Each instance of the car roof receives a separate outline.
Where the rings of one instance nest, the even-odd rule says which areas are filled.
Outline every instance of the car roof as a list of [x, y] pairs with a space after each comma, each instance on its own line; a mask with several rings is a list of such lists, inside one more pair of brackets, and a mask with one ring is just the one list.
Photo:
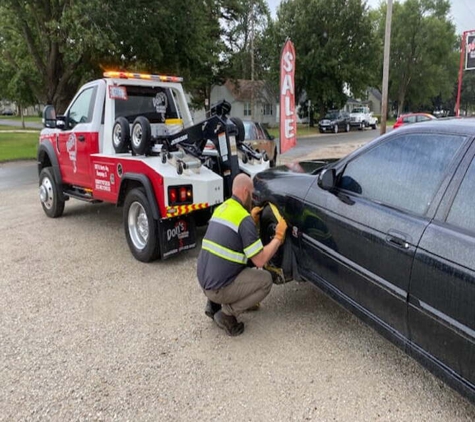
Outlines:
[[400, 132], [398, 127], [398, 133], [410, 132], [421, 132], [429, 130], [429, 131], [449, 133], [454, 133], [472, 136], [475, 136], [475, 118], [450, 118], [446, 119], [438, 119], [417, 123], [417, 125], [406, 125], [400, 128]]

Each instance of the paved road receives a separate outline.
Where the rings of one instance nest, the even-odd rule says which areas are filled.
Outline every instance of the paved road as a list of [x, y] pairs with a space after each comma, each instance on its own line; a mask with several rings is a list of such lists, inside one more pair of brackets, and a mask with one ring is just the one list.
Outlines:
[[[292, 283], [274, 287], [259, 311], [242, 315], [247, 330], [239, 338], [228, 338], [203, 313], [204, 297], [196, 281], [196, 263], [199, 247], [167, 261], [144, 264], [134, 260], [127, 248], [123, 230], [121, 210], [107, 204], [92, 205], [73, 200], [68, 201], [64, 217], [49, 220], [44, 214], [39, 203], [35, 178], [32, 182], [1, 188], [0, 292], [0, 421], [130, 420], [135, 421], [353, 421], [405, 421], [458, 422], [475, 420], [475, 407], [457, 394], [402, 352], [307, 283]], [[13, 172], [0, 173], [0, 180], [18, 177]], [[204, 232], [200, 229], [197, 236], [200, 242]]]
[[[11, 126], [13, 127], [17, 127], [21, 128], [21, 121], [16, 120], [12, 119], [6, 119], [2, 118], [1, 120], [0, 118], [0, 125]], [[43, 125], [41, 123], [29, 122], [25, 122], [25, 124], [26, 128], [35, 129], [42, 129]]]

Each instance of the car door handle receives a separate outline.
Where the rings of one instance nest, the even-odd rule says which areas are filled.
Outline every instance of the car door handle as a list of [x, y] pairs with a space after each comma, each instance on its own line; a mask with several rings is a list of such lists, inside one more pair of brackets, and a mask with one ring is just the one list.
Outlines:
[[386, 242], [399, 248], [408, 249], [410, 246], [410, 240], [411, 242], [410, 236], [404, 234], [394, 230], [391, 230], [387, 233], [386, 238]]
[[80, 135], [79, 134], [78, 139], [80, 142], [84, 142], [85, 141], [85, 137], [84, 135]]

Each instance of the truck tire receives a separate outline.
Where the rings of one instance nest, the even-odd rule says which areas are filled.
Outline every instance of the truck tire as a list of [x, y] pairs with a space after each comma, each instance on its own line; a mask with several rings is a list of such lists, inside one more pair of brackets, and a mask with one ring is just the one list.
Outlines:
[[334, 133], [337, 134], [339, 130], [338, 124], [335, 124], [334, 127]]
[[234, 117], [230, 119], [236, 126], [238, 131], [238, 135], [236, 136], [236, 140], [238, 143], [242, 143], [244, 141], [245, 137], [245, 130], [243, 122], [240, 118], [238, 118]]
[[42, 207], [46, 215], [51, 218], [55, 218], [60, 217], [63, 213], [65, 205], [65, 200], [61, 197], [59, 188], [55, 181], [51, 167], [46, 167], [41, 170], [39, 178], [39, 194]]
[[348, 123], [346, 123], [345, 127], [345, 131], [348, 132], [350, 132], [350, 124]]
[[134, 188], [127, 193], [124, 203], [123, 219], [125, 232], [128, 245], [134, 257], [141, 262], [150, 262], [157, 259], [160, 253], [160, 247], [158, 235], [158, 222], [154, 219], [151, 206], [143, 188]]
[[114, 149], [116, 153], [125, 153], [129, 151], [130, 143], [130, 129], [128, 120], [124, 117], [120, 117], [116, 119], [116, 120], [113, 126], [112, 133], [112, 140]]
[[148, 153], [151, 147], [151, 127], [150, 123], [148, 119], [142, 116], [138, 116], [135, 120], [132, 127], [131, 140], [131, 147], [133, 152], [138, 155], [144, 155]]
[[371, 124], [371, 128], [374, 130], [378, 129], [377, 128], [377, 124], [376, 123], [372, 125]]

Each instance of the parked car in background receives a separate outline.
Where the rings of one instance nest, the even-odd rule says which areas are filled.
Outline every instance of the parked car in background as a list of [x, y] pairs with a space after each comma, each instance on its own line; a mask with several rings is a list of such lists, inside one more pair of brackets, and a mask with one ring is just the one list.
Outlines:
[[14, 115], [13, 110], [9, 109], [4, 109], [1, 114], [5, 116], [10, 116]]
[[351, 127], [355, 127], [361, 130], [370, 127], [375, 130], [377, 128], [378, 120], [374, 115], [374, 113], [370, 111], [369, 107], [365, 106], [359, 106], [352, 109], [350, 116], [350, 123]]
[[427, 121], [436, 119], [436, 117], [428, 113], [407, 113], [409, 114], [404, 114], [399, 116], [393, 126], [393, 130], [401, 126], [414, 123]]
[[[410, 125], [380, 137], [341, 160], [310, 161], [290, 166], [281, 166], [259, 173], [254, 179], [254, 205], [275, 204], [288, 223], [287, 240], [272, 263], [284, 270], [285, 280], [292, 279], [309, 281], [346, 307], [475, 403], [475, 211], [475, 119], [453, 119]], [[276, 220], [265, 216], [271, 206], [265, 206], [260, 222], [261, 232], [265, 244], [273, 236]]]
[[343, 112], [336, 110], [332, 110], [327, 113], [323, 119], [319, 121], [319, 129], [320, 133], [331, 132], [338, 133], [340, 130], [348, 132], [350, 131], [350, 120], [349, 113]]
[[[275, 139], [274, 136], [270, 135], [266, 128], [260, 123], [252, 121], [242, 121], [239, 119], [230, 118], [238, 127], [239, 132], [241, 129], [241, 122], [244, 127], [244, 143], [248, 144], [258, 153], [265, 153], [269, 160], [269, 167], [275, 167], [278, 156], [278, 139]], [[214, 144], [209, 140], [206, 145], [206, 150], [211, 150], [215, 149]]]

